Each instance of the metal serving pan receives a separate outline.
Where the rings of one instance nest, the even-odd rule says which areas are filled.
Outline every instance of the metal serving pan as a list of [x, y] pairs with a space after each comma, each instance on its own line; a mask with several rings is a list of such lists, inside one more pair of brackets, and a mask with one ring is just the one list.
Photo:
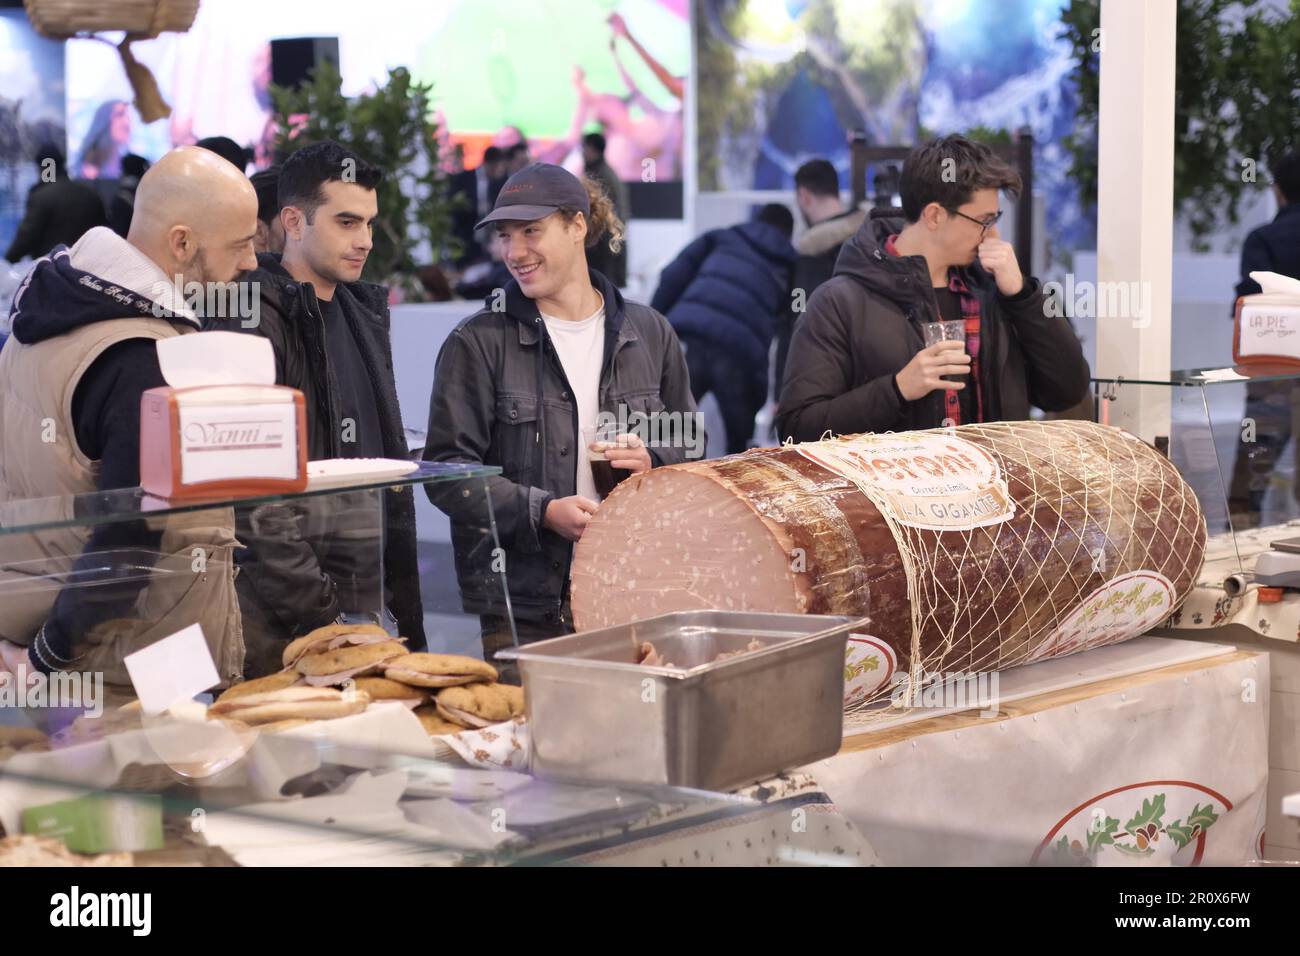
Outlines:
[[[768, 777], [780, 771], [827, 757], [838, 751], [842, 735], [845, 650], [849, 632], [866, 627], [866, 618], [717, 611], [677, 612], [624, 625], [565, 636], [498, 652], [498, 657], [518, 661], [526, 693], [533, 773], [540, 778], [663, 785], [722, 791]], [[638, 665], [637, 648], [648, 640], [671, 666]], [[755, 640], [763, 647], [719, 662], [714, 659], [721, 652], [742, 650]]]

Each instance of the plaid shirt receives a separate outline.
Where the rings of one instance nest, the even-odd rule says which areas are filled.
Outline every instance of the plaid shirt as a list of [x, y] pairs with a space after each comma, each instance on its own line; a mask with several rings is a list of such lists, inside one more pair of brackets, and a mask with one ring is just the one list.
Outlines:
[[[962, 279], [958, 269], [949, 269], [948, 289], [959, 297], [962, 317], [965, 323], [966, 351], [971, 357], [971, 371], [969, 380], [974, 386], [974, 404], [976, 412], [975, 422], [984, 422], [980, 368], [980, 332], [981, 316], [979, 302]], [[957, 390], [945, 390], [945, 418], [950, 419], [955, 426], [963, 424]], [[885, 252], [896, 257], [900, 256], [895, 246], [897, 233], [888, 237], [885, 244]], [[934, 320], [940, 320], [942, 316], [936, 315]]]

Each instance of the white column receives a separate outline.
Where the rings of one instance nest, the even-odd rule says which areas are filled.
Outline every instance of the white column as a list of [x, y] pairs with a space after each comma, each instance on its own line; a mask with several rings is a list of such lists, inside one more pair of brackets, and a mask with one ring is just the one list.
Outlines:
[[[1097, 376], [1166, 380], [1170, 373], [1176, 0], [1101, 0], [1098, 213]], [[1148, 386], [1120, 387], [1109, 420], [1148, 441], [1169, 434], [1170, 415], [1169, 390]]]

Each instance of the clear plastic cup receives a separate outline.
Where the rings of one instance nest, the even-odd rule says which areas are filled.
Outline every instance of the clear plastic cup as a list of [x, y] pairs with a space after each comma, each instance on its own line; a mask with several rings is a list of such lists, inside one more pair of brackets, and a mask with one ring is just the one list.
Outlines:
[[[925, 347], [929, 347], [943, 341], [957, 341], [963, 343], [963, 348], [966, 340], [965, 324], [964, 320], [942, 320], [923, 323], [922, 328]], [[941, 380], [955, 382], [962, 381], [964, 377], [942, 376]]]

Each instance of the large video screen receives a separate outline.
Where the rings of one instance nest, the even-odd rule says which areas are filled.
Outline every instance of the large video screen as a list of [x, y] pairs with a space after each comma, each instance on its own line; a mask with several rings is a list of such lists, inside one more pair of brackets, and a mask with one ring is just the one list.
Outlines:
[[319, 0], [311, 5], [268, 3], [263, 0], [226, 0], [202, 5], [192, 30], [132, 45], [136, 58], [151, 69], [173, 116], [145, 125], [138, 114], [117, 52], [110, 43], [87, 39], [69, 41], [67, 48], [67, 120], [70, 167], [75, 175], [91, 178], [118, 176], [122, 156], [131, 151], [153, 161], [172, 147], [223, 134], [254, 150], [257, 167], [271, 161], [270, 39], [285, 37], [338, 36], [343, 92], [352, 95], [374, 87], [393, 66], [406, 65], [418, 79], [434, 83], [435, 110], [468, 167], [476, 165], [488, 144], [509, 146], [525, 137], [535, 158], [577, 166], [581, 134], [600, 129], [608, 139], [607, 157], [624, 179], [668, 181], [681, 179], [684, 84], [691, 57], [687, 0], [371, 0], [361, 16], [354, 0]]
[[607, 140], [606, 158], [621, 178], [631, 181], [680, 181], [684, 133], [684, 99], [690, 56], [689, 0], [447, 0], [435, 5], [443, 17], [437, 29], [427, 30], [410, 62], [413, 74], [431, 83], [454, 142], [462, 144], [467, 166], [475, 165], [487, 145], [509, 146], [526, 136], [534, 158], [571, 165], [578, 161], [581, 134], [601, 129]]
[[1055, 239], [1067, 248], [1085, 248], [1092, 240], [1092, 224], [1082, 213], [1062, 139], [1074, 128], [1075, 102], [1070, 76], [1074, 61], [1058, 20], [1066, 0], [872, 0], [697, 0], [697, 59], [702, 96], [698, 108], [698, 182], [701, 190], [792, 189], [795, 170], [810, 157], [825, 157], [837, 167], [847, 188], [851, 163], [849, 133], [861, 129], [871, 145], [911, 145], [924, 135], [941, 135], [976, 128], [1009, 133], [1028, 126], [1036, 136], [1035, 189], [1044, 195]]

